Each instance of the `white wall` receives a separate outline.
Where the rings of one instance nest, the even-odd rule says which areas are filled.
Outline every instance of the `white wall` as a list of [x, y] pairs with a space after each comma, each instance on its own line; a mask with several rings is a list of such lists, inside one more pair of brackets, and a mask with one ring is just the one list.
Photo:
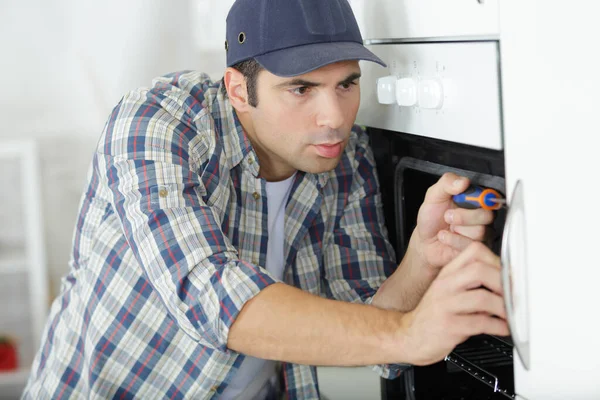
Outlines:
[[0, 48], [2, 52], [0, 67], [1, 86], [0, 95], [0, 140], [33, 137], [38, 139], [41, 149], [44, 223], [49, 272], [52, 283], [52, 290], [55, 294], [61, 277], [66, 272], [77, 208], [91, 154], [109, 113], [126, 91], [141, 86], [148, 86], [154, 76], [183, 69], [200, 69], [219, 80], [224, 66], [225, 17], [233, 1], [187, 0], [130, 0], [126, 1], [108, 0], [101, 2], [67, 0], [45, 1], [2, 0], [0, 6], [3, 22], [0, 26]]

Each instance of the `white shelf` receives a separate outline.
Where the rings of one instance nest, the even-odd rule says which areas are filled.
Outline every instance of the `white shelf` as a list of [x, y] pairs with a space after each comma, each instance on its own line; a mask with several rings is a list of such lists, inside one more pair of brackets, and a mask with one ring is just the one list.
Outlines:
[[9, 372], [0, 371], [0, 386], [13, 385], [25, 385], [29, 376], [30, 372], [30, 368], [21, 368], [17, 370]]
[[21, 273], [27, 272], [27, 259], [24, 250], [15, 249], [5, 250], [0, 248], [0, 274]]
[[[48, 286], [43, 229], [39, 159], [35, 140], [28, 140], [7, 142], [0, 139], [0, 172], [0, 184], [12, 189], [10, 200], [1, 204], [3, 215], [20, 216], [2, 230], [3, 235], [0, 239], [0, 279], [6, 290], [0, 290], [1, 317], [0, 326], [4, 334], [14, 337], [18, 344], [20, 365], [28, 368], [21, 368], [13, 372], [0, 372], [0, 400], [18, 399], [28, 379], [31, 361], [38, 348], [48, 312]], [[17, 229], [10, 230], [14, 224]], [[28, 363], [21, 363], [26, 359]], [[14, 297], [18, 294], [19, 300]]]

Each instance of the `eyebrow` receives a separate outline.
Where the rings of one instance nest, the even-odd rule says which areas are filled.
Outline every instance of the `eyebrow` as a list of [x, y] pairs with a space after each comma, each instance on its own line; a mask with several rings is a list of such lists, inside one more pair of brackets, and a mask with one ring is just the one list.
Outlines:
[[360, 79], [362, 75], [361, 74], [360, 72], [355, 72], [348, 76], [347, 78], [342, 81], [338, 83], [338, 85], [347, 84], [351, 83], [356, 80]]
[[[285, 88], [294, 86], [305, 87], [318, 87], [323, 85], [321, 83], [313, 82], [302, 79], [297, 78], [292, 80], [283, 82], [277, 85], [276, 84], [276, 88]], [[343, 80], [338, 83], [338, 85], [348, 84], [360, 78], [362, 73], [356, 72], [350, 75]]]

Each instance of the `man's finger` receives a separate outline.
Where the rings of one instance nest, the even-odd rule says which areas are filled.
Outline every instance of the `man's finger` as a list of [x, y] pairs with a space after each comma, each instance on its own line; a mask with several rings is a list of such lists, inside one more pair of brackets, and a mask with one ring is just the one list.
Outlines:
[[468, 247], [473, 241], [472, 239], [468, 237], [461, 234], [455, 233], [445, 230], [438, 233], [438, 238], [442, 243], [447, 245], [458, 251], [462, 251]]
[[480, 242], [473, 242], [463, 251], [440, 271], [440, 276], [444, 276], [450, 275], [457, 271], [474, 262], [480, 262], [493, 265], [500, 269], [500, 259], [488, 248]]
[[441, 177], [436, 184], [435, 184], [428, 189], [424, 201], [424, 203], [434, 204], [447, 202], [449, 200], [455, 195], [462, 193], [467, 189], [470, 183], [469, 179], [465, 177], [461, 177], [453, 173], [448, 172]]
[[484, 334], [499, 336], [508, 336], [510, 333], [507, 322], [505, 320], [484, 314], [473, 314], [471, 315], [464, 315], [458, 316], [456, 324], [461, 327], [461, 333], [467, 336], [472, 336]]
[[485, 313], [506, 319], [506, 312], [503, 298], [496, 294], [483, 289], [475, 289], [466, 291], [453, 298], [451, 306], [454, 312], [462, 314]]
[[476, 289], [482, 286], [499, 295], [503, 295], [502, 284], [500, 274], [500, 265], [488, 264], [479, 262], [475, 262], [461, 270], [451, 277], [449, 283], [455, 290], [460, 291]]
[[494, 219], [494, 214], [491, 210], [477, 209], [465, 209], [457, 208], [446, 211], [444, 215], [445, 222], [451, 225], [463, 225], [467, 226], [480, 225], [487, 225], [492, 223]]
[[458, 234], [474, 241], [483, 241], [486, 236], [486, 227], [481, 225], [475, 226], [464, 226], [461, 225], [457, 226], [451, 226], [450, 231], [456, 234]]

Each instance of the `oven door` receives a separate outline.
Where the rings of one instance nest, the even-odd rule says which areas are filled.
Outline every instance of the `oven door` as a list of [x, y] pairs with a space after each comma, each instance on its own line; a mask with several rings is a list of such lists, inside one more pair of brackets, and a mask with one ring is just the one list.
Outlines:
[[[432, 185], [446, 172], [452, 172], [469, 177], [474, 184], [496, 189], [501, 193], [505, 193], [504, 168], [504, 152], [374, 128], [368, 128], [380, 178], [385, 217], [391, 239], [399, 259], [405, 254], [411, 234], [416, 225], [417, 215], [428, 188]], [[473, 337], [455, 349], [444, 361], [431, 366], [408, 368], [397, 380], [381, 380], [383, 399], [437, 400], [446, 399], [506, 399], [514, 395], [512, 338], [485, 336]], [[500, 254], [507, 210], [499, 209], [495, 214], [486, 242], [496, 254]]]

